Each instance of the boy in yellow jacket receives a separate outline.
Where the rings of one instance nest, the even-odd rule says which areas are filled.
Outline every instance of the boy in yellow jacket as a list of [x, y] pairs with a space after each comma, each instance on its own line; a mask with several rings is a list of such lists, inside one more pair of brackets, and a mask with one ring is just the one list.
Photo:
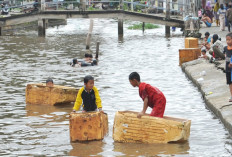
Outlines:
[[88, 75], [84, 77], [84, 87], [81, 88], [78, 92], [75, 104], [74, 105], [73, 110], [74, 112], [79, 110], [81, 105], [83, 106], [83, 112], [93, 111], [97, 111], [98, 108], [100, 112], [101, 111], [102, 111], [101, 99], [99, 95], [99, 93], [97, 89], [94, 85], [94, 78], [92, 76]]

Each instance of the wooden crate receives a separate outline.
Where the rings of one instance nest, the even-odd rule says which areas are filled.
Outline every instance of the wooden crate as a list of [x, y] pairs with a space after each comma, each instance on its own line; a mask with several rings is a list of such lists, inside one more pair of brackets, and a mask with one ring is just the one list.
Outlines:
[[106, 113], [98, 112], [87, 112], [85, 113], [71, 113], [70, 116], [70, 140], [73, 141], [81, 141], [98, 140], [102, 140], [104, 137], [108, 132], [108, 117]]
[[72, 87], [68, 87], [64, 86], [55, 85], [52, 87], [47, 87], [46, 84], [40, 83], [36, 83], [38, 84], [28, 84], [26, 88], [26, 94], [25, 92], [26, 98], [26, 103], [29, 104], [49, 105], [52, 105], [66, 103], [75, 102], [78, 91], [78, 90]]
[[182, 63], [183, 63], [197, 59], [198, 59], [199, 56], [201, 56], [201, 52], [200, 48], [189, 48], [185, 49], [179, 49], [179, 64], [181, 67]]
[[115, 116], [113, 130], [113, 137], [114, 141], [118, 142], [147, 143], [166, 143], [174, 141], [183, 141], [188, 140], [190, 133], [190, 128], [191, 122], [190, 120], [174, 118], [165, 116], [164, 118], [153, 117], [148, 115], [142, 116], [142, 118], [137, 118], [137, 112], [125, 111], [118, 111]]
[[190, 37], [189, 38], [185, 38], [185, 48], [199, 48], [198, 42], [198, 38], [194, 38]]

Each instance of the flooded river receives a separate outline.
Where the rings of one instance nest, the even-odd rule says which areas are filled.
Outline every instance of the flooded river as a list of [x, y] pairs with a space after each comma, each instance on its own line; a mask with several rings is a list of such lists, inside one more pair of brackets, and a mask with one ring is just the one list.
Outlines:
[[[101, 42], [100, 46], [99, 65], [94, 67], [74, 68], [70, 67], [69, 63], [74, 57], [83, 58], [85, 51], [85, 41], [88, 30], [89, 23], [89, 19], [73, 19], [67, 21], [67, 25], [53, 28], [48, 28], [46, 38], [37, 37], [37, 31], [26, 31], [16, 32], [17, 36], [1, 36], [0, 39], [0, 118], [0, 156], [103, 156], [107, 157], [114, 156], [201, 156], [221, 156], [226, 157], [232, 155], [232, 138], [219, 120], [207, 109], [201, 96], [196, 87], [186, 77], [178, 65], [178, 49], [184, 47], [184, 39], [181, 35], [180, 31], [175, 32], [172, 38], [164, 38], [164, 27], [152, 30], [147, 30], [143, 33], [137, 30], [128, 30], [127, 27], [133, 22], [124, 22], [124, 38], [122, 39], [117, 37], [117, 20], [111, 19], [95, 19], [92, 37], [91, 49], [95, 52], [95, 46], [97, 41]], [[117, 143], [113, 141], [112, 136], [113, 123], [115, 112], [119, 110], [124, 110], [141, 111], [143, 104], [138, 92], [138, 88], [133, 88], [128, 81], [128, 75], [134, 71], [140, 72], [141, 80], [157, 87], [166, 95], [167, 103], [165, 115], [193, 120], [192, 121], [191, 130], [189, 141], [184, 143], [158, 144], [143, 144]], [[83, 84], [83, 77], [90, 74], [95, 77], [95, 84], [98, 88], [102, 99], [103, 110], [108, 113], [109, 123], [109, 135], [105, 137], [103, 141], [96, 141], [85, 143], [71, 143], [69, 136], [69, 113], [71, 112], [73, 105], [51, 106], [25, 105], [25, 88], [28, 83], [33, 83], [44, 82], [48, 77], [52, 77], [55, 84], [70, 86], [80, 88]], [[149, 108], [147, 114], [152, 110]]]

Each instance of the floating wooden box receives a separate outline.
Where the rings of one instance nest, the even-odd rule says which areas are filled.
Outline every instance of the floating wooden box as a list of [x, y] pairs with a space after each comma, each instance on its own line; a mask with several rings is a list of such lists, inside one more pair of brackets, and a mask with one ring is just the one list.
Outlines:
[[181, 64], [183, 63], [197, 59], [198, 59], [199, 56], [201, 56], [201, 52], [200, 48], [189, 48], [185, 49], [179, 49], [179, 65], [183, 65]]
[[194, 38], [190, 37], [189, 38], [185, 38], [185, 48], [199, 48], [198, 43], [198, 38]]
[[26, 103], [29, 104], [49, 105], [52, 105], [64, 103], [75, 102], [78, 91], [78, 90], [72, 87], [68, 87], [64, 86], [55, 85], [52, 87], [47, 87], [46, 84], [40, 83], [36, 83], [38, 84], [28, 84], [26, 88]]
[[135, 143], [139, 142], [146, 143], [167, 143], [173, 141], [183, 141], [188, 140], [190, 133], [190, 128], [191, 122], [190, 120], [174, 118], [165, 116], [164, 118], [153, 117], [148, 115], [142, 116], [142, 118], [137, 118], [137, 112], [125, 111], [120, 111], [116, 113], [114, 121], [113, 132], [113, 137], [114, 141], [121, 142], [130, 142]]
[[70, 140], [73, 141], [83, 141], [96, 140], [100, 140], [104, 138], [104, 137], [108, 132], [108, 118], [107, 114], [100, 112], [88, 112], [84, 113], [71, 113], [70, 116]]

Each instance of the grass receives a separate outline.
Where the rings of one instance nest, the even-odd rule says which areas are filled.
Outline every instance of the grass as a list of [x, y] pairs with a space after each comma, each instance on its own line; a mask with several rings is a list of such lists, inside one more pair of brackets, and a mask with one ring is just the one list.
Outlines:
[[[138, 24], [134, 24], [133, 26], [129, 26], [128, 29], [135, 30], [142, 30], [142, 23]], [[153, 29], [161, 27], [160, 26], [148, 23], [145, 23], [144, 29]]]

